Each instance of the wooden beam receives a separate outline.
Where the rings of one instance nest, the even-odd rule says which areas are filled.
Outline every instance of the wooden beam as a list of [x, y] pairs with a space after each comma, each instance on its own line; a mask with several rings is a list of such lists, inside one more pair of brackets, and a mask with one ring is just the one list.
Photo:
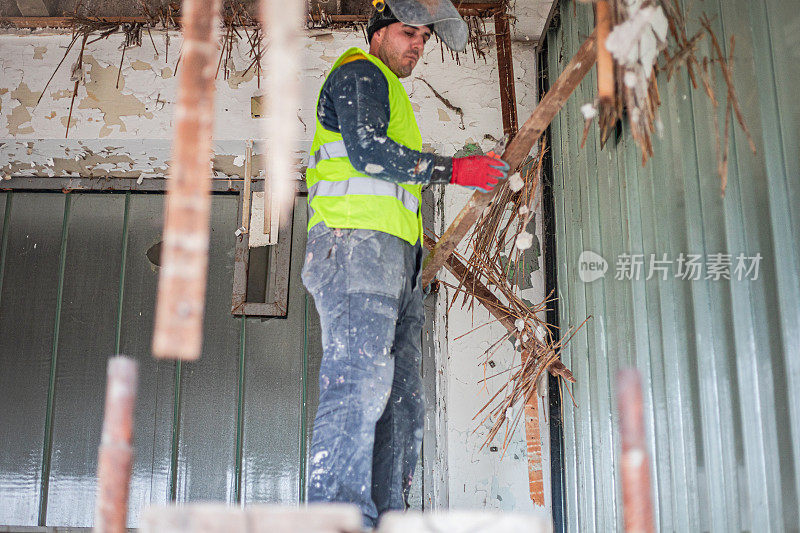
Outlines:
[[179, 78], [175, 123], [172, 164], [166, 200], [162, 256], [163, 262], [160, 270], [153, 337], [153, 353], [155, 357], [195, 361], [201, 355], [210, 227], [210, 203], [212, 142], [214, 111], [215, 68], [221, 0], [183, 0], [182, 7], [184, 18], [181, 73]]
[[508, 21], [508, 15], [504, 13], [498, 13], [494, 15], [495, 34], [498, 63], [499, 82], [501, 106], [504, 133], [513, 139], [518, 130], [518, 119], [516, 102], [510, 27]]
[[259, 533], [361, 533], [362, 519], [359, 509], [354, 505], [341, 503], [313, 503], [301, 506], [291, 505], [284, 506], [264, 504], [253, 504], [242, 506], [208, 502], [173, 505], [152, 505], [144, 510], [141, 516], [139, 530], [143, 533], [193, 533], [202, 532]]
[[638, 370], [634, 368], [623, 368], [617, 374], [616, 379], [620, 437], [621, 443], [620, 474], [622, 487], [624, 528], [626, 532], [647, 533], [655, 531], [654, 523], [649, 454], [647, 448], [641, 380]]
[[[521, 165], [533, 147], [596, 61], [596, 50], [595, 35], [593, 32], [585, 41], [517, 134], [507, 147], [502, 157], [514, 171]], [[423, 268], [422, 281], [424, 285], [428, 285], [456, 248], [501, 188], [504, 184], [487, 193], [476, 192], [461, 211], [436, 244], [435, 248], [427, 257]]]
[[614, 106], [615, 90], [614, 61], [611, 54], [606, 47], [605, 43], [611, 29], [611, 20], [610, 5], [608, 0], [598, 0], [595, 5], [598, 49], [597, 54], [597, 71], [598, 97], [600, 101], [607, 105]]
[[101, 441], [98, 452], [98, 485], [95, 516], [95, 531], [101, 533], [122, 532], [126, 531], [129, 485], [133, 460], [133, 427], [138, 375], [138, 363], [134, 360], [121, 355], [108, 359], [104, 417]]
[[[19, 28], [59, 27], [68, 28], [74, 24], [74, 19], [70, 17], [28, 16], [20, 17], [0, 17], [0, 25], [9, 25]], [[488, 2], [486, 3], [478, 3], [464, 4], [457, 8], [461, 16], [491, 17], [502, 10], [502, 4], [498, 2]], [[140, 16], [105, 16], [103, 17], [86, 17], [96, 21], [149, 24], [154, 20]], [[334, 23], [366, 23], [370, 15], [329, 14], [325, 16], [325, 20]], [[315, 22], [320, 22], [320, 17], [316, 14], [309, 14], [309, 18]], [[172, 18], [178, 25], [182, 25], [182, 16]]]
[[[510, 310], [484, 285], [470, 271], [459, 259], [452, 255], [446, 258], [445, 266], [459, 281], [473, 293], [478, 301], [484, 305], [491, 315], [513, 335], [519, 339], [525, 349], [535, 354], [541, 354], [545, 346], [532, 335], [526, 341], [522, 341], [522, 334], [516, 328], [516, 317], [512, 316]], [[570, 382], [576, 382], [570, 370], [559, 360], [556, 360], [548, 366], [549, 373], [559, 376]], [[430, 237], [426, 235], [424, 239], [424, 246], [429, 250], [435, 249], [437, 243]]]
[[[9, 25], [18, 28], [40, 28], [44, 27], [55, 28], [71, 28], [74, 24], [74, 19], [71, 17], [55, 17], [43, 16], [39, 17], [29, 16], [21, 17], [0, 17], [0, 25]], [[125, 16], [127, 17], [88, 17], [88, 19], [98, 21], [125, 23], [133, 23], [137, 22], [144, 23], [149, 22], [149, 18], [141, 17]]]

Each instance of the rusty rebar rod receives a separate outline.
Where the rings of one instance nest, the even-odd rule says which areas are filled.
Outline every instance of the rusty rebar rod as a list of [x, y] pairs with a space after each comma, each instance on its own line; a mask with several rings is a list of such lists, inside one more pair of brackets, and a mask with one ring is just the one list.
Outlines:
[[98, 489], [96, 501], [95, 524], [94, 530], [99, 533], [115, 533], [125, 531], [126, 527], [129, 484], [133, 459], [133, 426], [137, 384], [137, 361], [124, 356], [117, 356], [108, 359], [104, 418], [101, 441], [98, 452]]
[[654, 531], [653, 511], [651, 491], [649, 456], [646, 445], [641, 380], [637, 369], [628, 368], [619, 371], [616, 378], [620, 433], [621, 437], [621, 473], [625, 532], [630, 533], [649, 533]]
[[160, 273], [153, 340], [153, 353], [155, 357], [195, 360], [201, 355], [210, 227], [210, 203], [212, 142], [214, 111], [215, 74], [221, 1], [184, 0], [182, 6], [183, 20], [182, 69], [179, 79], [171, 169], [166, 202], [163, 241], [163, 260]]
[[[500, 324], [504, 326], [509, 333], [520, 340], [525, 350], [535, 354], [543, 353], [545, 345], [535, 337], [522, 341], [523, 334], [516, 329], [515, 318], [509, 308], [505, 305], [482, 283], [476, 277], [456, 256], [449, 256], [445, 263], [446, 267], [465, 287], [469, 287], [475, 297]], [[552, 374], [573, 383], [576, 381], [570, 370], [558, 358], [548, 364], [547, 370]], [[431, 251], [435, 249], [437, 243], [431, 237], [424, 235], [424, 246]]]

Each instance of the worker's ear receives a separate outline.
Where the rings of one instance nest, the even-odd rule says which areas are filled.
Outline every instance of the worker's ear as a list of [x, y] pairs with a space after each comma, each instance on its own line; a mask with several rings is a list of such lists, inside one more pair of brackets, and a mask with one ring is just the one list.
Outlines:
[[380, 44], [388, 26], [384, 26], [376, 31], [375, 32], [370, 42], [370, 48], [374, 47], [377, 48]]

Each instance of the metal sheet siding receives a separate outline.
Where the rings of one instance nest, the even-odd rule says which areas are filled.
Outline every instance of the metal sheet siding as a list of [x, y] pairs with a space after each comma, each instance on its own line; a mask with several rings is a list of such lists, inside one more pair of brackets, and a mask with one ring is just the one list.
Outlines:
[[[735, 34], [734, 79], [745, 118], [758, 150], [753, 154], [741, 129], [731, 127], [729, 178], [723, 198], [716, 169], [713, 108], [702, 90], [693, 91], [685, 75], [659, 80], [664, 135], [654, 140], [655, 157], [643, 167], [627, 127], [601, 151], [596, 126], [591, 129], [584, 149], [580, 148], [583, 119], [579, 107], [596, 96], [594, 70], [581, 85], [551, 126], [556, 224], [558, 296], [562, 331], [591, 317], [562, 355], [578, 381], [572, 390], [576, 407], [564, 390], [566, 513], [569, 531], [621, 530], [622, 520], [614, 375], [620, 366], [636, 365], [642, 373], [656, 520], [660, 530], [758, 531], [798, 531], [800, 482], [800, 147], [800, 9], [785, 1], [720, 0], [692, 6], [687, 20], [694, 21], [706, 11], [726, 52]], [[758, 279], [752, 280], [675, 279], [673, 263], [666, 279], [646, 278], [649, 255], [674, 261], [682, 254], [762, 255]], [[559, 25], [547, 34], [548, 76], [554, 81], [594, 25], [590, 8], [570, 1], [561, 1]], [[578, 275], [578, 255], [588, 249], [607, 259], [609, 269], [603, 279], [583, 284]], [[615, 280], [617, 258], [622, 254], [643, 254], [645, 262], [641, 279]], [[699, 44], [705, 51], [710, 43], [705, 39]], [[689, 35], [699, 29], [690, 22]]]
[[0, 444], [0, 525], [85, 527], [93, 524], [97, 448], [101, 431], [106, 359], [118, 351], [139, 360], [139, 388], [136, 408], [135, 453], [130, 492], [128, 525], [135, 528], [144, 505], [177, 501], [265, 502], [294, 504], [304, 499], [306, 452], [316, 404], [316, 374], [321, 354], [318, 318], [300, 280], [306, 232], [306, 199], [298, 197], [295, 215], [288, 319], [247, 319], [230, 315], [236, 227], [241, 214], [237, 195], [213, 195], [204, 353], [198, 362], [185, 365], [151, 358], [150, 349], [158, 271], [146, 252], [161, 239], [163, 194], [56, 193], [0, 191]]

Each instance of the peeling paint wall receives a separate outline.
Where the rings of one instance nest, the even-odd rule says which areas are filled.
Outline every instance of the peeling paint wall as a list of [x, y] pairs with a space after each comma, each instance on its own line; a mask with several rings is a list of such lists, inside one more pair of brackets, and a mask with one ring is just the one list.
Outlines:
[[[474, 329], [493, 320], [481, 306], [472, 310], [460, 309], [460, 300], [447, 311], [447, 305], [439, 305], [436, 323], [447, 331], [441, 365], [447, 376], [440, 401], [447, 412], [446, 420], [447, 428], [448, 499], [450, 508], [488, 508], [506, 510], [530, 510], [534, 507], [529, 495], [528, 470], [524, 424], [520, 424], [508, 445], [506, 453], [501, 452], [503, 437], [481, 449], [491, 425], [489, 421], [479, 426], [473, 418], [503, 383], [504, 376], [489, 380], [485, 388], [479, 382], [488, 375], [507, 369], [520, 362], [520, 355], [509, 341], [503, 342], [490, 358], [495, 366], [484, 373], [481, 363], [485, 352], [507, 332], [503, 327], [495, 323]], [[468, 84], [453, 83], [452, 87], [469, 89], [441, 92], [455, 105], [464, 109], [466, 130], [462, 134], [463, 144], [453, 147], [464, 152], [465, 144], [476, 143], [486, 153], [496, 142], [491, 136], [501, 136], [502, 128], [496, 66], [492, 66], [483, 78], [472, 80]], [[535, 107], [536, 70], [534, 44], [513, 43], [513, 53], [519, 123], [523, 124]], [[471, 191], [454, 187], [445, 187], [433, 231], [442, 234], [469, 199]], [[545, 509], [550, 512], [549, 427], [543, 415], [540, 422], [546, 504]], [[536, 304], [544, 298], [544, 283], [543, 270], [537, 267], [530, 275], [530, 284], [523, 287], [522, 297]], [[479, 101], [490, 116], [478, 122], [473, 120], [471, 105]], [[541, 208], [536, 213], [535, 234], [542, 243]], [[452, 291], [442, 284], [440, 291], [442, 301], [452, 299]], [[455, 129], [451, 122], [448, 130], [440, 130], [442, 138], [453, 137]], [[446, 282], [457, 284], [455, 278], [445, 271], [438, 275]], [[431, 138], [423, 127], [423, 139]], [[467, 252], [462, 244], [460, 252]]]
[[[182, 39], [177, 32], [152, 31], [155, 48], [146, 34], [141, 47], [127, 49], [119, 72], [122, 35], [116, 35], [89, 45], [84, 55], [83, 76], [73, 108], [68, 139], [64, 139], [74, 82], [69, 78], [78, 50], [73, 49], [45, 91], [44, 87], [70, 44], [70, 34], [41, 31], [33, 33], [0, 32], [0, 176], [74, 177], [160, 179], [168, 172], [176, 87], [176, 63]], [[444, 334], [439, 349], [441, 397], [434, 399], [444, 424], [438, 425], [443, 455], [438, 462], [443, 490], [440, 503], [456, 508], [530, 509], [524, 427], [519, 427], [504, 457], [488, 448], [480, 449], [487, 428], [477, 428], [472, 418], [501, 382], [490, 382], [488, 391], [480, 388], [483, 372], [478, 365], [481, 353], [505, 332], [494, 324], [465, 336], [473, 327], [490, 321], [481, 308], [469, 313], [454, 307], [450, 311], [440, 298], [434, 322]], [[503, 135], [496, 60], [493, 50], [485, 61], [463, 56], [459, 67], [446, 52], [444, 63], [439, 45], [431, 44], [413, 75], [403, 81], [411, 97], [426, 149], [451, 156], [471, 142], [487, 150]], [[234, 45], [228, 78], [218, 77], [214, 141], [216, 178], [235, 179], [242, 175], [246, 140], [259, 137], [259, 120], [251, 116], [252, 98], [262, 97], [245, 44]], [[297, 160], [297, 178], [301, 178], [313, 134], [314, 106], [320, 85], [336, 58], [350, 46], [366, 47], [360, 30], [318, 30], [307, 33], [302, 84], [304, 92], [298, 119], [305, 127]], [[513, 44], [520, 122], [527, 118], [535, 103], [535, 55], [532, 44]], [[440, 233], [466, 202], [470, 191], [449, 187], [440, 192], [434, 231]], [[519, 355], [508, 342], [493, 357], [497, 369], [508, 368]], [[532, 286], [524, 295], [533, 302], [543, 299], [541, 271], [533, 273]], [[542, 454], [549, 456], [546, 440]]]

